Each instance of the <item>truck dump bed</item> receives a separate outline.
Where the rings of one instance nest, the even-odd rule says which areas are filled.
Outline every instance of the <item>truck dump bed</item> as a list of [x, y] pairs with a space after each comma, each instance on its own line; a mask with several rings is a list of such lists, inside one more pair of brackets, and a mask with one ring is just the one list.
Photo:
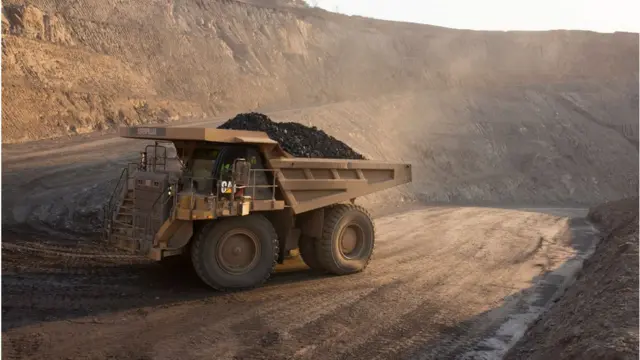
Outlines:
[[188, 144], [198, 141], [227, 144], [243, 144], [259, 146], [266, 155], [267, 167], [275, 171], [277, 186], [281, 188], [286, 205], [290, 206], [295, 214], [302, 213], [334, 204], [348, 201], [355, 198], [411, 182], [411, 164], [391, 163], [367, 160], [353, 160], [314, 158], [297, 158], [286, 152], [264, 132], [207, 128], [149, 127], [120, 127], [120, 136], [128, 138], [171, 141], [180, 149], [188, 148]]
[[410, 164], [392, 163], [364, 160], [319, 159], [314, 158], [272, 158], [268, 160], [270, 168], [279, 170], [277, 180], [287, 204], [292, 208], [293, 212], [297, 214], [337, 203], [345, 202], [358, 197], [411, 182], [412, 177]]

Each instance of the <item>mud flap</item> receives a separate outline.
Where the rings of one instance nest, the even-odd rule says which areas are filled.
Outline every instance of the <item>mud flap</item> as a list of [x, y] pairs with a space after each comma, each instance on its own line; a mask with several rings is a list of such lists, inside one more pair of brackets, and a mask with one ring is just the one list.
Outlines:
[[[287, 208], [280, 211], [274, 211], [267, 215], [268, 219], [271, 221], [278, 236], [279, 242], [279, 250], [278, 263], [282, 264], [289, 251], [287, 245], [292, 241], [294, 241], [293, 237], [299, 236], [300, 232], [296, 232], [294, 228], [295, 217], [291, 209]], [[295, 241], [297, 248], [297, 237]]]
[[160, 246], [161, 247], [166, 247], [170, 249], [178, 249], [184, 247], [191, 239], [193, 235], [193, 221], [177, 220], [168, 219], [160, 228], [154, 239], [154, 247]]

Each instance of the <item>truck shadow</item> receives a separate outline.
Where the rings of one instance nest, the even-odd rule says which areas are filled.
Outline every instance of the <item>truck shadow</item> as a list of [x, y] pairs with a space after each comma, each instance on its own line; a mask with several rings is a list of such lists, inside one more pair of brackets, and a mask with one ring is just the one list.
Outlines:
[[[216, 298], [241, 295], [251, 297], [253, 292], [264, 292], [271, 288], [283, 285], [326, 278], [328, 275], [311, 271], [304, 265], [297, 263], [292, 266], [279, 267], [267, 282], [260, 287], [248, 290], [220, 292], [210, 288], [202, 282], [188, 264], [172, 264], [168, 265], [151, 262], [144, 263], [94, 264], [69, 265], [59, 259], [57, 263], [51, 263], [45, 259], [40, 264], [38, 271], [2, 271], [2, 316], [2, 332], [9, 330], [34, 324], [88, 317], [94, 317], [111, 313], [148, 307], [180, 305], [185, 302], [201, 300], [215, 301]], [[14, 256], [3, 249], [3, 259]], [[39, 261], [30, 257], [27, 261]]]

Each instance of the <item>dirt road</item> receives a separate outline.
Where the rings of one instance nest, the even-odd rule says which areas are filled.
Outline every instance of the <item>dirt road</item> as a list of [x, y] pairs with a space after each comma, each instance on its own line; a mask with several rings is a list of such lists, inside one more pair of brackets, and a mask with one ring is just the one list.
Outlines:
[[[530, 280], [557, 267], [578, 252], [585, 252], [594, 238], [588, 224], [547, 214], [515, 210], [476, 208], [423, 208], [377, 218], [378, 242], [372, 265], [362, 274], [345, 277], [328, 277], [311, 274], [299, 263], [287, 263], [266, 286], [252, 291], [230, 294], [213, 293], [199, 283], [191, 271], [172, 272], [150, 263], [126, 256], [111, 256], [90, 241], [64, 243], [34, 234], [7, 231], [3, 236], [3, 355], [11, 359], [94, 359], [117, 358], [154, 359], [259, 359], [263, 358], [328, 359], [450, 358], [476, 350], [482, 340], [490, 337], [508, 320], [527, 312], [524, 306], [534, 298], [540, 303], [550, 299], [549, 283], [534, 290]], [[553, 275], [539, 276], [536, 281], [550, 280]]]
[[135, 141], [99, 136], [94, 138], [52, 141], [3, 147], [3, 356], [16, 359], [94, 359], [117, 358], [155, 359], [200, 358], [233, 359], [290, 358], [363, 359], [472, 357], [497, 358], [561, 287], [594, 242], [593, 228], [583, 220], [586, 209], [515, 209], [403, 206], [388, 212], [377, 209], [378, 241], [371, 266], [362, 274], [346, 277], [329, 277], [310, 273], [298, 260], [286, 263], [266, 286], [252, 291], [230, 294], [217, 294], [202, 285], [189, 269], [167, 269], [143, 259], [115, 253], [84, 233], [97, 225], [100, 208], [111, 189], [111, 181], [124, 161], [134, 158], [141, 145]]

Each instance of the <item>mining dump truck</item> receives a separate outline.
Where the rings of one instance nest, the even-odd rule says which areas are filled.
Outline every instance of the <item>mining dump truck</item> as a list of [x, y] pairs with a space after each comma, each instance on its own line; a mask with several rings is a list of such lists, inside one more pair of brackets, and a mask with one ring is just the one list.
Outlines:
[[244, 289], [258, 286], [268, 279], [278, 263], [282, 263], [291, 250], [298, 249], [303, 261], [312, 269], [338, 275], [360, 272], [368, 265], [374, 248], [375, 230], [371, 215], [363, 208], [355, 204], [356, 197], [411, 182], [411, 165], [373, 161], [292, 157], [264, 132], [202, 128], [120, 127], [120, 137], [147, 140], [147, 144], [138, 161], [124, 168], [112, 195], [105, 206], [104, 237], [112, 246], [161, 261], [177, 255], [190, 260], [198, 275], [207, 285], [218, 290]]

